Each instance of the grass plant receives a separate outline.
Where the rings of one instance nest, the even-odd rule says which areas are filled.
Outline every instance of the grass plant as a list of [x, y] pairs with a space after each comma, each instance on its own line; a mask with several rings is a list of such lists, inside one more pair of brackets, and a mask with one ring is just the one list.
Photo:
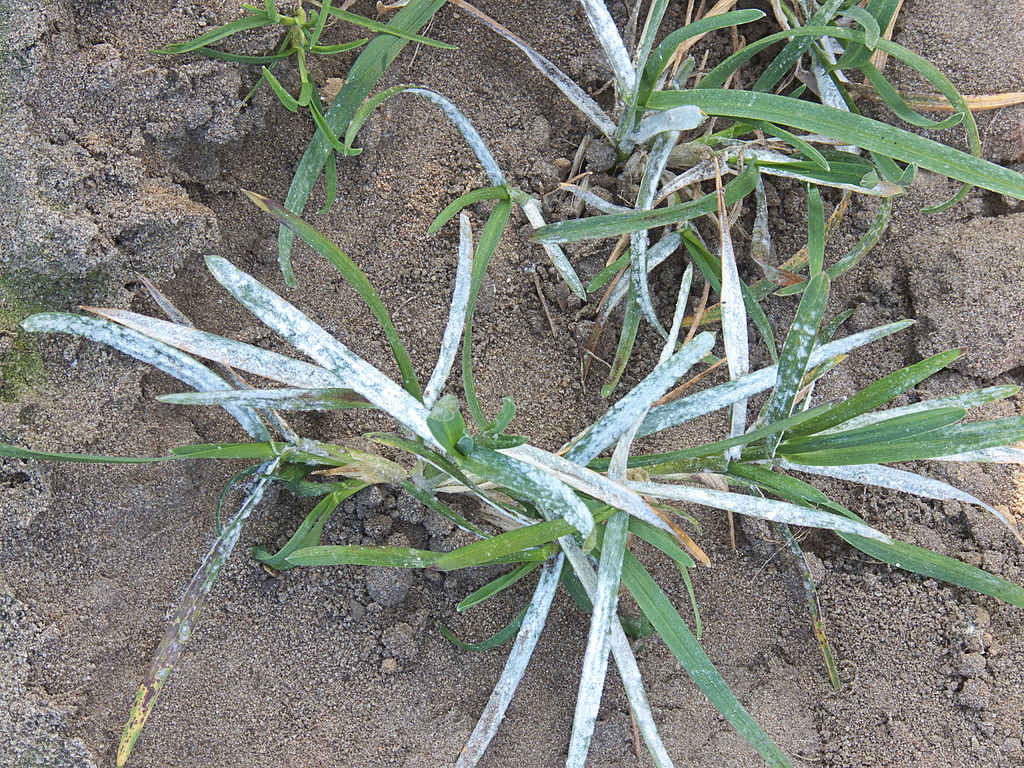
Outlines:
[[[103, 343], [165, 371], [195, 390], [161, 397], [166, 402], [227, 409], [251, 441], [182, 446], [166, 457], [117, 457], [46, 453], [0, 443], [0, 455], [18, 458], [102, 462], [245, 458], [242, 504], [227, 519], [182, 597], [135, 701], [117, 757], [124, 765], [244, 524], [272, 482], [317, 501], [289, 541], [276, 552], [257, 547], [253, 557], [276, 569], [356, 564], [448, 571], [502, 562], [516, 566], [460, 603], [465, 611], [538, 571], [533, 597], [511, 624], [486, 642], [460, 646], [481, 651], [514, 640], [503, 673], [456, 765], [469, 768], [485, 753], [522, 678], [560, 583], [591, 618], [566, 765], [585, 765], [610, 659], [615, 661], [638, 729], [656, 766], [673, 765], [651, 711], [629, 637], [655, 631], [711, 702], [770, 766], [791, 766], [787, 757], [745, 710], [699, 645], [700, 619], [690, 590], [695, 632], [629, 547], [629, 535], [645, 540], [677, 566], [688, 586], [690, 569], [709, 562], [675, 504], [685, 503], [768, 520], [795, 555], [801, 550], [788, 525], [827, 529], [872, 558], [1024, 607], [1024, 589], [968, 564], [891, 538], [807, 482], [816, 475], [979, 506], [995, 515], [1020, 539], [1015, 524], [994, 507], [945, 482], [893, 465], [913, 461], [1023, 462], [1024, 417], [977, 421], [970, 410], [1017, 394], [1018, 387], [999, 386], [891, 408], [893, 400], [952, 363], [960, 352], [940, 353], [883, 377], [842, 402], [813, 404], [814, 384], [849, 355], [912, 324], [905, 320], [838, 338], [843, 319], [826, 316], [832, 282], [859, 260], [885, 228], [892, 200], [922, 167], [1008, 195], [1024, 197], [1024, 178], [967, 154], [856, 114], [843, 73], [857, 69], [898, 116], [918, 127], [965, 126], [972, 151], [978, 150], [973, 118], [956, 91], [929, 65], [883, 36], [899, 3], [870, 0], [865, 7], [833, 0], [815, 6], [771, 4], [788, 29], [739, 50], [687, 89], [693, 64], [679, 57], [680, 46], [710, 31], [754, 22], [764, 15], [718, 2], [711, 15], [657, 40], [667, 1], [653, 0], [635, 50], [629, 51], [601, 0], [583, 0], [584, 9], [615, 74], [616, 106], [612, 115], [519, 38], [461, 0], [454, 2], [511, 41], [575, 103], [639, 178], [637, 199], [627, 211], [571, 188], [600, 214], [546, 225], [541, 201], [510, 185], [478, 133], [452, 101], [429, 89], [401, 84], [366, 99], [385, 67], [442, 3], [411, 1], [388, 23], [388, 29], [365, 48], [310, 145], [284, 205], [250, 192], [248, 198], [280, 224], [285, 282], [294, 283], [287, 255], [295, 235], [338, 268], [382, 327], [395, 361], [397, 381], [355, 354], [284, 298], [219, 256], [205, 260], [212, 277], [256, 318], [312, 363], [198, 330], [162, 296], [154, 294], [168, 321], [118, 309], [93, 309], [93, 316], [42, 312], [24, 320], [25, 331], [69, 333]], [[642, 318], [664, 338], [660, 361], [643, 379], [557, 452], [545, 451], [511, 429], [517, 408], [509, 397], [490, 415], [477, 394], [470, 356], [476, 298], [513, 204], [521, 206], [558, 271], [581, 297], [587, 292], [558, 243], [619, 236], [624, 247], [599, 278], [623, 286], [608, 293], [627, 304], [614, 387]], [[459, 242], [455, 286], [437, 362], [424, 383], [375, 290], [356, 263], [299, 215], [315, 180], [336, 153], [351, 154], [358, 129], [384, 99], [414, 95], [436, 105], [460, 132], [488, 175], [489, 186], [453, 201], [430, 226], [433, 232], [458, 217]], [[478, 539], [449, 553], [398, 547], [321, 544], [323, 526], [342, 501], [374, 482], [397, 485]], [[804, 252], [748, 285], [737, 268], [728, 207], [753, 196], [759, 253], [771, 253], [763, 173], [808, 184], [808, 245]], [[376, 408], [392, 417], [396, 431], [366, 436], [409, 457], [401, 462], [294, 433], [283, 411]], [[882, 197], [876, 222], [854, 250], [829, 267], [824, 258], [828, 234], [821, 187]], [[900, 58], [926, 77], [957, 111], [938, 125], [911, 111], [875, 67], [879, 51]], [[697, 445], [655, 455], [636, 451], [635, 440], [726, 409], [730, 429]], [[651, 299], [647, 272], [682, 246], [689, 255], [668, 322], [662, 324]], [[281, 23], [294, 27], [280, 53], [312, 52], [327, 14], [279, 18], [270, 2], [245, 24]], [[758, 300], [778, 289], [800, 297], [784, 340], [776, 346]], [[721, 89], [746, 59], [775, 42], [783, 46], [750, 91]], [[820, 104], [801, 98], [806, 92], [770, 93], [806, 55]], [[722, 359], [730, 380], [680, 393], [679, 382]], [[761, 329], [774, 363], [752, 371], [748, 320]], [[808, 576], [808, 605], [830, 676], [839, 679]], [[476, 237], [462, 208], [487, 198], [496, 203]], [[450, 493], [478, 498], [482, 514], [472, 520], [445, 502]], [[692, 291], [696, 270], [720, 297], [709, 311]], [[624, 587], [637, 602], [641, 620], [620, 616], [617, 599]], [[717, 226], [717, 254], [693, 223], [709, 215]], [[445, 387], [457, 363], [465, 396], [464, 406]], [[244, 27], [227, 25], [195, 47], [197, 51]], [[249, 373], [278, 384], [275, 388], [252, 389], [241, 377]], [[669, 173], [676, 157], [703, 159]], [[722, 337], [698, 326], [719, 321]]]

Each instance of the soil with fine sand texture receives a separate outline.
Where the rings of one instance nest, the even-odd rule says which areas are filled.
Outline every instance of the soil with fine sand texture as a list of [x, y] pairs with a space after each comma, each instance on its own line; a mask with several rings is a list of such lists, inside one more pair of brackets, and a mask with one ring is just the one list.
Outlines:
[[[244, 187], [281, 201], [314, 126], [283, 109], [265, 87], [242, 103], [258, 75], [254, 67], [152, 51], [238, 17], [236, 0], [3, 0], [0, 11], [0, 441], [46, 450], [157, 456], [183, 444], [245, 439], [227, 414], [156, 402], [179, 383], [118, 353], [68, 336], [28, 339], [16, 325], [30, 311], [104, 304], [158, 315], [138, 275], [148, 277], [201, 328], [283, 352], [287, 346], [237, 306], [205, 271], [202, 256], [215, 252], [280, 292], [370, 362], [395, 375], [385, 337], [355, 293], [325, 261], [303, 246], [294, 253], [299, 288], [286, 289], [277, 265], [276, 226], [238, 193]], [[426, 768], [453, 765], [500, 672], [507, 652], [465, 653], [439, 635], [439, 620], [469, 640], [487, 637], [516, 615], [530, 594], [531, 578], [466, 614], [454, 606], [500, 569], [443, 574], [340, 567], [269, 573], [246, 554], [254, 544], [282, 545], [312, 505], [283, 491], [270, 495], [250, 522], [132, 755], [133, 766]], [[788, 553], [744, 528], [733, 551], [721, 513], [694, 508], [712, 565], [694, 572], [705, 649], [743, 704], [797, 766], [1007, 768], [1024, 764], [1024, 610], [879, 564], [827, 534], [809, 531], [802, 539], [843, 680], [832, 690], [811, 628], [800, 578]], [[238, 465], [188, 462], [107, 467], [0, 460], [0, 766], [111, 767], [125, 719], [169, 613], [213, 538], [217, 496]], [[854, 309], [846, 333], [911, 316], [915, 327], [850, 356], [815, 392], [820, 399], [841, 398], [892, 370], [948, 347], [965, 347], [961, 360], [896, 403], [1023, 380], [1024, 204], [980, 191], [940, 216], [919, 212], [955, 191], [952, 183], [922, 172], [878, 248], [834, 287], [830, 311]], [[380, 292], [419, 371], [432, 369], [455, 278], [455, 226], [427, 238], [428, 223], [454, 197], [488, 182], [470, 150], [434, 107], [408, 94], [387, 101], [360, 133], [361, 155], [339, 161], [338, 201], [324, 216], [320, 184], [305, 215], [353, 257]], [[512, 395], [519, 408], [514, 428], [547, 449], [557, 447], [609, 407], [600, 396], [601, 363], [583, 381], [580, 358], [595, 312], [568, 292], [515, 213], [480, 294], [473, 357], [485, 410]], [[443, 7], [428, 30], [458, 51], [408, 46], [381, 84], [421, 83], [454, 100], [472, 120], [515, 185], [535, 191], [552, 191], [587, 131], [585, 123], [516, 50], [450, 7]], [[1014, 0], [906, 1], [893, 38], [935, 62], [965, 94], [1024, 91], [1024, 6]], [[519, 693], [481, 766], [552, 766], [564, 760], [589, 619], [561, 592]], [[990, 514], [958, 502], [929, 502], [890, 492], [821, 485], [881, 530], [1024, 584], [1022, 549]], [[661, 641], [650, 637], [636, 650], [657, 721], [676, 766], [743, 767], [764, 764], [700, 693]], [[375, 543], [447, 550], [468, 542], [465, 535], [394, 489], [376, 486], [342, 505], [324, 533], [327, 543]], [[542, 51], [593, 94], [610, 78], [578, 3], [481, 0], [479, 6]], [[1024, 470], [993, 466], [923, 464], [918, 467], [1024, 519]], [[612, 670], [588, 764], [610, 768], [651, 764], [636, 754], [627, 701]], [[1011, 107], [978, 115], [986, 158], [1024, 170], [1024, 107]], [[779, 182], [770, 188], [777, 262], [805, 244], [805, 195]], [[381, 414], [295, 416], [299, 432], [363, 448], [362, 433], [392, 428]], [[872, 221], [876, 204], [855, 200], [826, 255], [838, 259]], [[660, 449], [723, 436], [726, 418], [718, 414], [644, 445]], [[650, 369], [660, 340], [646, 328], [614, 401]], [[676, 256], [651, 277], [662, 314], [670, 313], [682, 264]], [[584, 283], [604, 265], [609, 242], [567, 249]], [[683, 610], [686, 592], [670, 565], [639, 546], [637, 552]], [[315, 61], [312, 74], [328, 91], [354, 59], [355, 53]], [[765, 305], [776, 333], [784, 335], [793, 300], [772, 298]], [[1021, 414], [1024, 398], [1018, 396], [984, 409], [989, 417]], [[905, 90], [923, 89], [915, 75], [891, 63], [887, 72]], [[248, 53], [266, 52], [276, 40], [255, 32], [242, 41]], [[736, 234], [743, 274], [759, 275], [742, 234]], [[718, 58], [732, 42], [725, 34], [698, 45]], [[330, 44], [355, 39], [358, 31], [337, 25], [326, 34]], [[477, 233], [488, 213], [487, 203], [469, 209]], [[550, 197], [552, 215], [567, 215], [568, 202]], [[675, 2], [669, 18], [681, 25], [686, 3]], [[373, 16], [372, 3], [360, 0], [352, 10]], [[616, 18], [627, 16], [626, 3], [611, 2]], [[962, 147], [956, 128], [941, 138]], [[611, 333], [597, 355], [613, 352]]]

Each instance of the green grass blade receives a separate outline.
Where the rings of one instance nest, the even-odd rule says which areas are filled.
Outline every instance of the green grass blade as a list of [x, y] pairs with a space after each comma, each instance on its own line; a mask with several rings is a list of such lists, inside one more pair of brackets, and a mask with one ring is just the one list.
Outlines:
[[0, 457], [13, 458], [27, 460], [60, 461], [76, 463], [127, 464], [158, 462], [171, 460], [179, 458], [178, 456], [154, 457], [129, 457], [42, 451], [21, 448], [10, 444], [0, 443]]
[[[711, 194], [702, 197], [695, 201], [647, 211], [605, 215], [557, 222], [536, 230], [530, 238], [540, 242], [566, 243], [588, 239], [607, 238], [690, 220], [717, 210], [717, 201], [715, 195]], [[757, 175], [756, 164], [750, 162], [746, 169], [724, 187], [726, 205], [731, 205], [753, 191]]]
[[272, 64], [276, 62], [289, 57], [293, 54], [293, 50], [287, 50], [280, 53], [263, 55], [246, 55], [229, 53], [205, 46], [194, 50], [194, 52], [213, 59], [234, 63], [253, 65], [263, 65]]
[[[827, 466], [847, 464], [890, 463], [934, 459], [990, 448], [1006, 446], [1024, 439], [1024, 417], [1010, 417], [1001, 419], [963, 424], [954, 424], [902, 439], [843, 448], [828, 449], [812, 452], [801, 450], [786, 451], [786, 458], [794, 463]], [[962, 409], [947, 409], [955, 412]], [[917, 418], [923, 414], [913, 414]]]
[[291, 554], [300, 549], [317, 546], [320, 544], [323, 528], [340, 503], [368, 485], [355, 481], [349, 481], [344, 489], [332, 492], [315, 505], [299, 527], [282, 548], [272, 554], [264, 547], [255, 547], [252, 554], [255, 559], [276, 570], [282, 571], [295, 567], [286, 560]]
[[506, 227], [511, 210], [511, 202], [507, 200], [499, 200], [492, 211], [481, 233], [477, 246], [472, 266], [472, 278], [467, 306], [461, 358], [463, 384], [467, 405], [477, 428], [483, 430], [489, 422], [479, 401], [472, 372], [472, 333], [475, 305], [486, 270]]
[[512, 585], [530, 573], [539, 566], [539, 563], [523, 563], [511, 571], [493, 580], [483, 587], [476, 590], [460, 602], [456, 607], [457, 611], [464, 611], [479, 604]]
[[[812, 278], [800, 303], [781, 352], [778, 365], [778, 372], [774, 389], [765, 410], [765, 423], [770, 424], [791, 417], [798, 391], [808, 370], [808, 362], [817, 340], [819, 329], [827, 304], [831, 282], [826, 274], [819, 271]], [[773, 450], [782, 434], [778, 432], [775, 437], [769, 439], [769, 450]]]
[[[753, 87], [754, 91], [770, 91], [789, 72], [814, 42], [813, 37], [795, 37], [789, 41], [761, 75]], [[832, 19], [845, 0], [826, 0], [807, 21], [806, 27], [819, 27], [826, 26]]]
[[969, 409], [1017, 395], [1021, 388], [1013, 385], [1002, 385], [946, 397], [930, 399], [907, 405], [876, 412], [864, 413], [849, 419], [843, 419], [842, 424], [832, 429], [850, 429], [876, 423], [885, 419], [945, 407], [951, 407]]
[[[365, 48], [350, 69], [344, 86], [333, 102], [326, 116], [327, 123], [335, 137], [343, 132], [358, 107], [366, 98], [390, 65], [408, 43], [407, 39], [391, 34], [382, 34], [374, 38]], [[318, 131], [310, 142], [294, 175], [284, 205], [290, 211], [301, 214], [329, 155], [333, 149], [327, 137]], [[411, 0], [388, 22], [389, 31], [416, 33], [446, 1], [444, 0]], [[278, 236], [279, 262], [287, 284], [293, 288], [297, 284], [291, 266], [291, 250], [294, 234], [285, 227], [280, 227]]]
[[[769, 388], [777, 377], [777, 366], [770, 366], [733, 381], [679, 399], [651, 409], [638, 435], [643, 436], [654, 433], [724, 407], [739, 399], [748, 398]], [[818, 347], [812, 353], [808, 364], [813, 367], [839, 355], [843, 355], [857, 348], [909, 327], [914, 322], [905, 320], [864, 331]]]
[[286, 559], [288, 566], [303, 566], [364, 565], [409, 568], [425, 568], [430, 566], [438, 553], [427, 550], [380, 546], [344, 545], [320, 545], [300, 548], [291, 553]]
[[842, 449], [915, 438], [958, 422], [966, 415], [966, 410], [958, 408], [939, 408], [911, 414], [896, 416], [876, 423], [853, 429], [837, 431], [822, 435], [790, 436], [780, 448], [781, 452], [814, 452]]
[[894, 372], [878, 380], [818, 418], [808, 421], [792, 431], [792, 436], [809, 435], [847, 424], [851, 419], [878, 408], [937, 372], [949, 366], [961, 355], [961, 350], [951, 350], [928, 357], [920, 362]]
[[712, 703], [754, 749], [774, 768], [791, 768], [791, 763], [744, 709], [698, 643], [676, 610], [651, 576], [631, 553], [626, 553], [623, 565], [623, 581], [642, 611], [679, 662]]
[[960, 181], [1019, 199], [1024, 199], [1024, 176], [1018, 173], [900, 129], [854, 114], [807, 102], [770, 94], [717, 90], [706, 90], [702, 88], [681, 92], [652, 94], [652, 107], [663, 109], [689, 104], [698, 106], [710, 115], [739, 119], [751, 118], [765, 120], [822, 134], [904, 162], [913, 164]]
[[218, 27], [190, 41], [168, 45], [165, 49], [153, 51], [155, 53], [169, 55], [187, 53], [212, 44], [237, 33], [270, 25], [274, 22], [265, 16], [251, 15]]
[[321, 55], [331, 55], [346, 52], [362, 46], [368, 43], [369, 38], [363, 38], [347, 43], [327, 46], [321, 45], [313, 45], [308, 49], [310, 53]]
[[380, 324], [401, 372], [404, 387], [415, 399], [422, 400], [422, 391], [416, 377], [414, 367], [383, 303], [367, 277], [351, 258], [318, 230], [276, 202], [257, 194], [243, 189], [243, 193], [259, 208], [280, 224], [289, 228], [318, 253], [328, 260], [356, 290]]
[[[461, 649], [472, 652], [481, 652], [494, 649], [503, 645], [514, 637], [519, 630], [528, 608], [524, 608], [512, 621], [489, 638], [477, 643], [466, 643], [461, 640], [444, 624], [438, 621], [438, 629], [445, 638]], [[535, 563], [532, 567], [536, 567]]]
[[374, 31], [421, 44], [446, 50], [457, 50], [456, 46], [427, 37], [406, 31], [396, 25], [383, 23], [342, 10], [325, 4], [325, 10], [330, 14], [342, 20]]
[[434, 234], [451, 219], [465, 207], [486, 200], [495, 200], [508, 199], [509, 195], [506, 186], [493, 186], [472, 190], [458, 197], [442, 210], [430, 225], [427, 231], [428, 236]]
[[401, 486], [411, 495], [430, 509], [462, 529], [475, 534], [483, 538], [489, 538], [490, 534], [455, 512], [447, 505], [428, 492], [403, 479]]

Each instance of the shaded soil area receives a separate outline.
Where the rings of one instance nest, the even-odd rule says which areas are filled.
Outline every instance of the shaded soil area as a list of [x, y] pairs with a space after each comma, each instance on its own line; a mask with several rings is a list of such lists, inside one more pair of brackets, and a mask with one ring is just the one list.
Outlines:
[[[309, 119], [288, 114], [264, 87], [246, 104], [256, 69], [192, 56], [165, 57], [150, 52], [237, 17], [237, 2], [166, 0], [4, 0], [0, 52], [0, 352], [4, 353], [0, 440], [40, 449], [156, 456], [183, 444], [244, 439], [238, 427], [220, 412], [157, 403], [178, 383], [116, 353], [70, 337], [26, 339], [15, 323], [33, 310], [104, 304], [157, 314], [137, 275], [152, 279], [201, 328], [284, 352], [285, 344], [243, 312], [204, 270], [203, 254], [220, 254], [286, 296], [363, 357], [393, 374], [386, 339], [356, 295], [330, 265], [304, 248], [296, 248], [297, 289], [286, 289], [276, 264], [276, 226], [238, 194], [241, 187], [281, 200], [313, 129]], [[132, 757], [134, 766], [348, 766], [417, 768], [453, 764], [500, 673], [506, 652], [464, 653], [438, 634], [439, 620], [466, 638], [483, 639], [515, 616], [531, 593], [529, 579], [475, 610], [457, 614], [455, 605], [499, 569], [440, 574], [353, 568], [296, 569], [273, 577], [245, 554], [253, 544], [283, 544], [311, 505], [281, 491], [254, 515]], [[832, 691], [813, 635], [797, 570], [778, 545], [741, 538], [734, 551], [721, 513], [694, 508], [713, 567], [694, 572], [707, 652], [750, 713], [799, 766], [1017, 766], [1024, 762], [1024, 611], [879, 564], [818, 531], [803, 538], [844, 684]], [[121, 729], [171, 607], [212, 540], [217, 496], [237, 466], [193, 462], [107, 467], [0, 461], [0, 765], [112, 766]], [[950, 212], [928, 217], [920, 209], [954, 192], [956, 186], [923, 172], [878, 249], [836, 285], [830, 310], [855, 309], [848, 332], [908, 316], [916, 327], [852, 356], [816, 391], [820, 399], [841, 398], [890, 371], [947, 347], [967, 348], [959, 362], [896, 404], [1024, 379], [1024, 332], [1021, 321], [1024, 207], [977, 190]], [[420, 372], [433, 367], [454, 280], [457, 236], [452, 224], [428, 239], [428, 223], [454, 197], [487, 182], [469, 149], [435, 108], [409, 95], [387, 101], [360, 133], [362, 155], [339, 163], [339, 199], [328, 215], [316, 216], [324, 191], [318, 187], [306, 216], [357, 261], [381, 294]], [[582, 351], [594, 310], [569, 296], [520, 217], [514, 219], [495, 256], [478, 305], [474, 365], [486, 410], [512, 395], [519, 406], [515, 429], [546, 449], [557, 447], [606, 410], [597, 375], [581, 380]], [[434, 19], [429, 34], [460, 46], [456, 52], [409, 46], [381, 83], [422, 83], [453, 99], [476, 125], [514, 185], [551, 191], [588, 128], [552, 87], [503, 42], [447, 6]], [[1024, 8], [1011, 0], [907, 1], [894, 38], [938, 64], [965, 94], [1023, 90]], [[482, 765], [548, 766], [564, 761], [588, 619], [561, 593], [520, 691]], [[1024, 584], [1024, 561], [1010, 534], [980, 509], [837, 485], [823, 487], [880, 529]], [[636, 651], [658, 722], [676, 766], [757, 766], [763, 763], [704, 698], [660, 640], [651, 637]], [[342, 505], [324, 541], [449, 549], [467, 542], [462, 533], [393, 489], [371, 488]], [[577, 3], [491, 1], [479, 6], [527, 39], [593, 93], [610, 78]], [[1024, 474], [1012, 468], [932, 464], [926, 471], [1024, 518]], [[627, 701], [612, 671], [591, 753], [593, 766], [649, 765], [636, 755]], [[979, 114], [985, 157], [1020, 170], [1024, 161], [1024, 109]], [[359, 448], [365, 432], [392, 428], [380, 414], [296, 417], [296, 430]], [[801, 189], [774, 187], [780, 218], [774, 237], [779, 262], [807, 242]], [[643, 447], [685, 446], [726, 433], [725, 417], [691, 423]], [[874, 205], [858, 201], [829, 247], [828, 259], [844, 254], [874, 216]], [[660, 340], [646, 330], [614, 401], [651, 368]], [[682, 609], [686, 592], [670, 565], [641, 547], [636, 550]], [[568, 249], [584, 283], [604, 265], [608, 242]], [[666, 313], [683, 265], [676, 256], [651, 278]], [[345, 75], [354, 53], [317, 61], [312, 72], [322, 86]], [[783, 333], [794, 306], [774, 298], [765, 305], [777, 333]], [[1021, 396], [987, 408], [987, 417], [1020, 414]], [[266, 51], [276, 41], [255, 33], [243, 42], [250, 52]], [[331, 44], [358, 36], [340, 25], [328, 33]], [[477, 233], [488, 213], [483, 203], [470, 211]], [[909, 89], [920, 84], [896, 67], [895, 82]], [[758, 269], [737, 240], [746, 276]], [[370, 2], [352, 9], [373, 16]]]

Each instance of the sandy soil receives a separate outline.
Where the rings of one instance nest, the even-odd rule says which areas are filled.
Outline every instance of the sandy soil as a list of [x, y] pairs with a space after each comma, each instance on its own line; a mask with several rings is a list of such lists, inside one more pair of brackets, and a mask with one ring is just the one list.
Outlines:
[[[273, 225], [239, 197], [239, 186], [282, 200], [312, 125], [285, 112], [264, 89], [249, 106], [239, 101], [255, 78], [249, 68], [202, 59], [158, 57], [149, 51], [235, 17], [236, 2], [4, 0], [0, 140], [0, 348], [9, 359], [31, 359], [32, 346], [14, 331], [14, 320], [32, 309], [104, 304], [155, 312], [135, 274], [152, 278], [201, 327], [273, 348], [282, 345], [231, 303], [202, 267], [201, 255], [215, 251], [279, 290]], [[394, 574], [350, 568], [294, 570], [274, 578], [244, 554], [250, 545], [283, 541], [309, 506], [281, 492], [254, 517], [132, 758], [135, 766], [436, 766], [453, 764], [502, 667], [505, 653], [464, 654], [437, 633], [439, 619], [471, 639], [488, 635], [519, 611], [531, 585], [522, 583], [486, 609], [456, 615], [455, 603], [494, 573]], [[724, 520], [710, 510], [696, 510], [713, 564], [695, 575], [708, 652], [743, 703], [799, 766], [1018, 766], [1023, 762], [1024, 612], [872, 562], [826, 534], [804, 538], [843, 679], [841, 691], [830, 689], [810, 626], [797, 574], [787, 557], [745, 540], [732, 552]], [[105, 468], [1, 461], [0, 477], [0, 765], [111, 766], [121, 728], [171, 606], [210, 543], [216, 497], [235, 467], [197, 463]], [[1024, 208], [978, 191], [947, 215], [925, 217], [918, 210], [953, 187], [923, 173], [879, 249], [836, 287], [832, 309], [856, 308], [849, 330], [914, 316], [915, 329], [850, 359], [818, 394], [834, 398], [940, 348], [967, 346], [961, 362], [920, 389], [927, 397], [1023, 379], [1024, 345], [1020, 311]], [[484, 180], [463, 142], [428, 104], [399, 96], [365, 126], [362, 156], [340, 165], [339, 200], [329, 215], [310, 218], [358, 261], [378, 288], [421, 371], [432, 365], [454, 274], [455, 237], [451, 227], [429, 240], [426, 225], [449, 200]], [[183, 443], [243, 439], [226, 416], [155, 402], [177, 384], [122, 356], [67, 337], [37, 340], [45, 376], [6, 363], [0, 439], [42, 449], [157, 455]], [[594, 380], [581, 383], [579, 343], [588, 331], [589, 309], [567, 300], [523, 220], [515, 220], [499, 249], [479, 306], [476, 364], [486, 408], [513, 394], [520, 407], [516, 428], [545, 447], [556, 446], [606, 409]], [[550, 189], [586, 129], [555, 91], [503, 43], [446, 7], [437, 15], [430, 33], [460, 46], [457, 54], [409, 47], [383, 81], [426, 83], [463, 106], [516, 184]], [[1024, 10], [1015, 0], [907, 1], [895, 38], [936, 62], [967, 93], [1023, 90]], [[483, 765], [552, 766], [564, 758], [587, 620], [560, 595], [528, 676]], [[1021, 552], [994, 521], [970, 507], [836, 487], [828, 489], [884, 531], [1024, 583]], [[700, 694], [660, 641], [649, 640], [638, 655], [662, 732], [677, 766], [758, 766], [759, 760]], [[591, 91], [607, 77], [576, 3], [493, 1], [479, 5], [531, 41]], [[379, 487], [343, 506], [327, 535], [332, 543], [377, 541], [449, 549], [460, 537], [409, 500]], [[385, 340], [350, 288], [309, 250], [297, 249], [298, 288], [287, 295], [357, 351], [390, 372]], [[590, 765], [638, 766], [626, 702], [613, 678], [604, 699]], [[1000, 468], [932, 466], [928, 471], [1024, 517], [1024, 476]], [[1019, 169], [1024, 158], [1024, 110], [1013, 108], [979, 117], [987, 157]], [[383, 417], [299, 418], [296, 427], [355, 445], [364, 431], [388, 427]], [[834, 259], [871, 218], [871, 206], [859, 204], [829, 251]], [[569, 251], [584, 280], [603, 264], [603, 244]], [[644, 335], [619, 394], [649, 367], [656, 340]], [[797, 190], [779, 187], [782, 210], [797, 221], [804, 204]], [[680, 444], [723, 429], [710, 419], [673, 436]], [[318, 63], [317, 80], [343, 76], [349, 57]], [[535, 270], [555, 311], [552, 335], [533, 284]], [[782, 256], [803, 244], [795, 228], [774, 233]], [[781, 301], [768, 305], [779, 330], [793, 307]], [[651, 557], [658, 578], [682, 596], [670, 570]], [[1020, 397], [990, 409], [990, 416], [1020, 413]], [[668, 284], [681, 267], [670, 263], [653, 284]]]

